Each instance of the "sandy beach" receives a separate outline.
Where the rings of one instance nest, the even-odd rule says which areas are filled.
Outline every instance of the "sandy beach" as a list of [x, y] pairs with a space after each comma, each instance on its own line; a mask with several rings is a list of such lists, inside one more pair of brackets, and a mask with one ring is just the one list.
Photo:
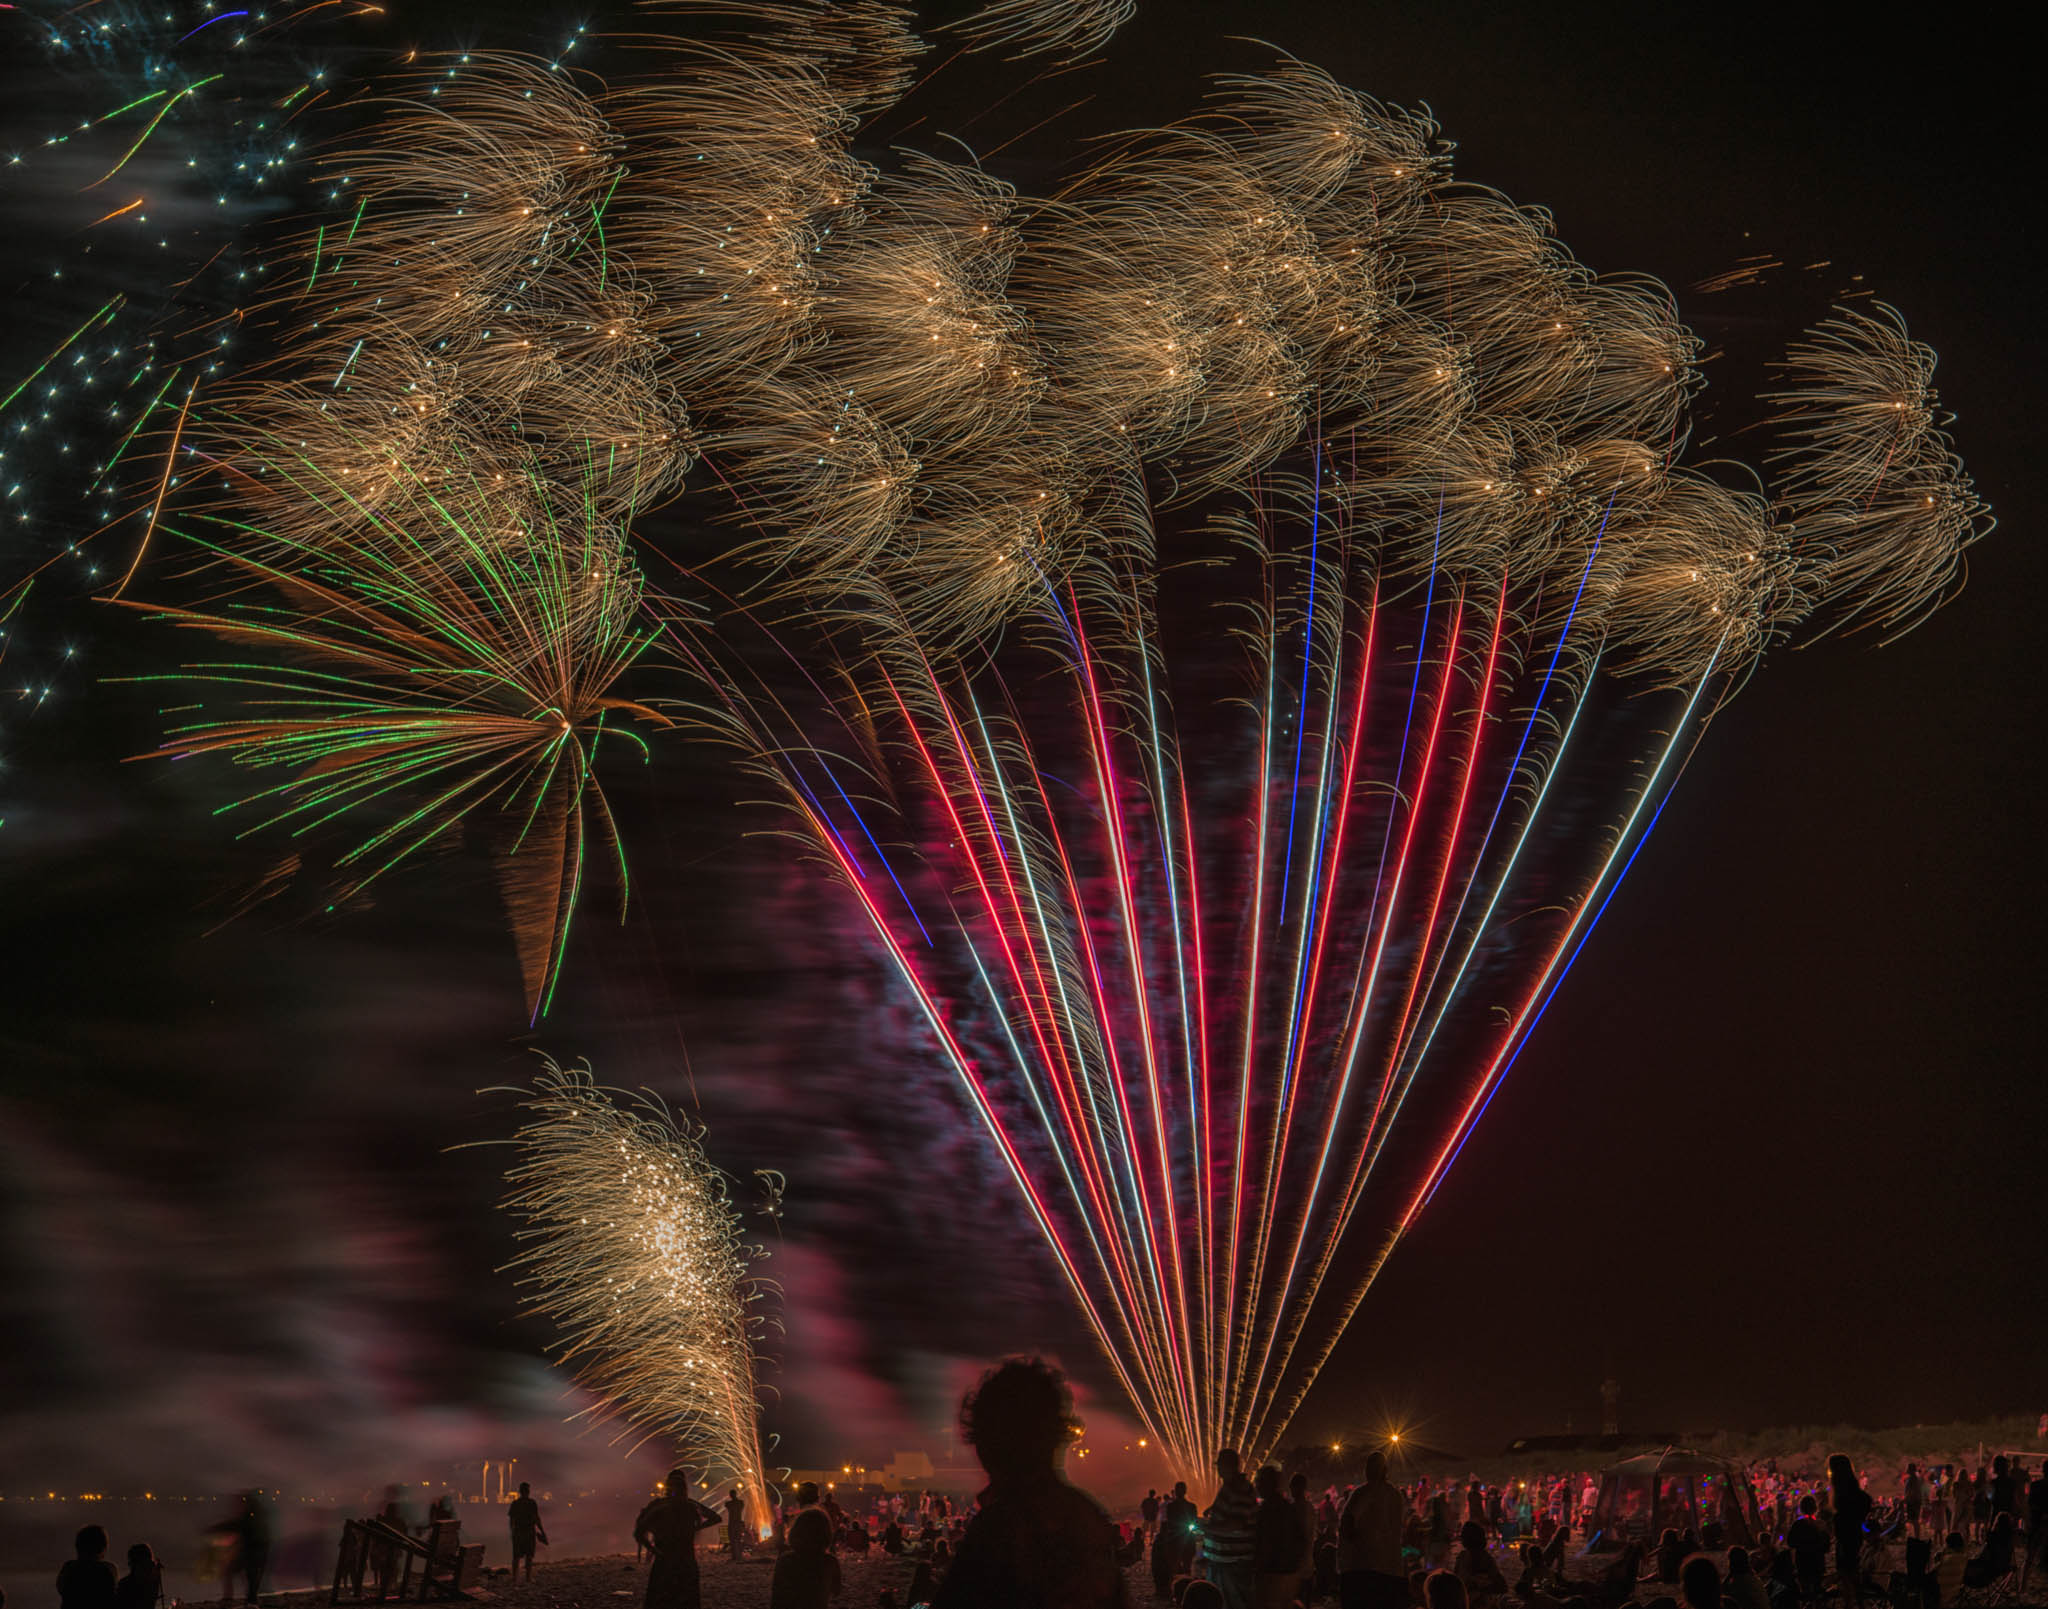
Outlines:
[[[610, 1555], [559, 1560], [538, 1565], [531, 1581], [513, 1585], [504, 1574], [491, 1573], [473, 1594], [475, 1601], [501, 1609], [638, 1609], [645, 1591], [645, 1569], [630, 1556]], [[765, 1554], [735, 1562], [707, 1551], [702, 1554], [703, 1609], [763, 1609], [768, 1600], [773, 1558]], [[834, 1609], [874, 1609], [883, 1590], [891, 1590], [902, 1607], [916, 1566], [908, 1561], [877, 1552], [860, 1559], [842, 1558], [844, 1586]], [[1154, 1603], [1149, 1568], [1141, 1564], [1128, 1572], [1130, 1609], [1142, 1609]], [[264, 1604], [279, 1609], [309, 1609], [326, 1602], [326, 1592], [265, 1595]], [[2048, 1572], [2036, 1572], [2019, 1604], [2048, 1605]], [[1594, 1572], [1610, 1561], [1567, 1559], [1567, 1573]], [[1641, 1602], [1676, 1590], [1649, 1583], [1638, 1594]], [[1508, 1569], [1512, 1561], [1495, 1548], [1495, 1557]]]

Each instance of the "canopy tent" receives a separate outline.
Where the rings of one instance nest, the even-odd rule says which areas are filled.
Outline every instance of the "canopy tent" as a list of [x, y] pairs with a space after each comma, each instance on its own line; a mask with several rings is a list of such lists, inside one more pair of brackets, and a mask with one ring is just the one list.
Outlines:
[[1634, 1541], [1652, 1547], [1666, 1528], [1703, 1534], [1707, 1524], [1719, 1524], [1724, 1545], [1748, 1545], [1762, 1529], [1755, 1497], [1745, 1470], [1727, 1460], [1686, 1450], [1668, 1449], [1620, 1461], [1603, 1471], [1586, 1551], [1608, 1551]]

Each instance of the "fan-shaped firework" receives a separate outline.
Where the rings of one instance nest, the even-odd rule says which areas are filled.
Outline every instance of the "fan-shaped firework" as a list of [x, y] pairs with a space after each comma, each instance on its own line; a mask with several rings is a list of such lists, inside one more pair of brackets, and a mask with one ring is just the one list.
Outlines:
[[552, 988], [586, 868], [589, 834], [617, 844], [594, 766], [605, 735], [638, 747], [630, 723], [667, 720], [612, 690], [654, 638], [639, 612], [640, 575], [620, 536], [594, 509], [553, 506], [564, 490], [534, 478], [521, 482], [458, 464], [428, 480], [421, 470], [380, 465], [374, 500], [268, 438], [258, 504], [296, 501], [305, 519], [276, 530], [250, 526], [219, 510], [195, 510], [169, 527], [234, 578], [229, 601], [212, 610], [178, 609], [162, 613], [261, 657], [193, 662], [171, 679], [196, 689], [233, 688], [232, 713], [186, 704], [166, 746], [175, 754], [224, 753], [256, 771], [285, 773], [242, 800], [242, 809], [301, 834], [344, 815], [374, 824], [338, 861], [350, 893], [487, 811], [532, 1010], [539, 1012]]
[[[253, 518], [213, 539], [283, 594], [285, 615], [232, 629], [345, 663], [348, 674], [223, 672], [290, 691], [289, 725], [261, 716], [181, 738], [262, 764], [314, 762], [280, 787], [298, 821], [454, 762], [436, 721], [423, 747], [364, 717], [352, 654], [456, 721], [460, 778], [405, 822], [446, 826], [512, 775], [558, 778], [565, 747], [623, 705], [608, 690], [641, 651], [616, 555], [587, 575], [593, 534], [675, 488], [695, 452], [845, 675], [841, 707], [776, 701], [652, 594], [725, 701], [717, 726], [781, 787], [854, 897], [992, 1134], [1133, 1402], [1191, 1473], [1224, 1441], [1271, 1444], [1390, 1247], [1435, 1189], [1633, 860], [1712, 711], [1801, 622], [1907, 624], [1940, 600], [1984, 518], [1940, 425], [1928, 355], [1887, 311], [1840, 313], [1791, 351], [1777, 397], [1776, 486], [1683, 464], [1698, 345], [1654, 281], [1592, 274], [1561, 245], [1546, 214], [1453, 179], [1434, 127], [1291, 60], [1225, 83], [1197, 117], [1101, 147], [1049, 200], [1030, 200], [974, 166], [903, 152], [882, 168], [852, 154], [859, 120], [901, 90], [918, 47], [895, 8], [678, 2], [669, 9], [740, 20], [732, 39], [668, 40], [643, 78], [592, 92], [514, 61], [472, 63], [463, 93], [401, 96], [380, 132], [333, 164], [341, 210], [304, 243], [297, 320], [215, 444]], [[521, 671], [486, 677], [518, 765], [485, 746], [449, 665], [373, 658], [385, 613], [420, 587], [461, 596], [458, 664], [490, 635], [463, 610], [548, 620], [547, 697]], [[1082, 49], [1121, 6], [1000, 5], [968, 21], [975, 42]], [[544, 945], [552, 978], [573, 878]], [[478, 586], [480, 554], [516, 583]]]
[[659, 1439], [710, 1484], [744, 1483], [749, 1521], [765, 1536], [772, 1513], [759, 1433], [755, 1349], [767, 1288], [752, 1270], [762, 1251], [747, 1243], [724, 1176], [705, 1155], [701, 1132], [688, 1131], [652, 1096], [627, 1097], [597, 1085], [586, 1069], [562, 1069], [550, 1060], [521, 1107], [531, 1115], [513, 1140], [523, 1158], [506, 1176], [513, 1189], [504, 1206], [523, 1224], [517, 1236], [527, 1247], [513, 1263], [533, 1311], [550, 1320], [559, 1333], [558, 1356], [597, 1399], [593, 1414], [619, 1424], [621, 1438]]

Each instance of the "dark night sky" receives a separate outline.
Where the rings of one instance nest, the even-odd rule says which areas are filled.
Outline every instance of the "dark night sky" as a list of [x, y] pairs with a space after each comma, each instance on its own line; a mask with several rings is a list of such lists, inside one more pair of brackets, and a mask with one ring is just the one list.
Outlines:
[[[2039, 1202], [2048, 1104], [2034, 1032], [2043, 891], [2035, 838], [2043, 561], [2039, 494], [2022, 467], [2042, 406], [2035, 98], [2021, 38], [1930, 8], [1909, 31], [1811, 7], [1388, 6], [1147, 0], [1069, 129], [1158, 121], [1194, 103], [1201, 73], [1256, 66], [1255, 33], [1394, 103], [1428, 102], [1457, 146], [1459, 174], [1554, 209], [1562, 238], [1591, 266], [1663, 276], [1712, 344], [1715, 309], [1683, 288], [1753, 252], [1863, 277], [1936, 348], [1961, 450], [2001, 519], [1958, 601], [1888, 649], [1860, 637], [1776, 656], [1716, 723], [1647, 852], [1446, 1186], [1386, 1272], [1309, 1404], [1303, 1429], [1344, 1428], [1396, 1412], [1443, 1445], [1478, 1448], [1596, 1418], [1603, 1375], [1622, 1381], [1626, 1421], [1683, 1427], [1931, 1421], [2048, 1406], [2040, 1346], [2048, 1263]], [[61, 709], [0, 714], [0, 943], [10, 958], [0, 999], [0, 1470], [52, 1464], [108, 1485], [126, 1471], [375, 1461], [406, 1435], [464, 1451], [466, 1435], [537, 1436], [551, 1402], [503, 1279], [491, 1153], [440, 1148], [505, 1131], [504, 1114], [470, 1092], [522, 1074], [531, 1044], [702, 1105], [729, 1166], [777, 1165], [791, 1176], [784, 1428], [801, 1458], [871, 1452], [942, 1408], [973, 1360], [1022, 1344], [1086, 1353], [1045, 1267], [1011, 1258], [980, 1305], [931, 1298], [997, 1244], [1032, 1245], [1021, 1215], [940, 1078], [913, 1062], [905, 1014], [781, 848], [726, 802], [748, 789], [705, 754], [625, 798], [641, 896], [625, 929], [584, 926], [555, 1016], [530, 1036], [484, 874], [460, 856], [431, 865], [365, 912], [299, 924], [257, 915], [212, 931], [268, 858], [209, 816], [221, 779], [122, 759], [150, 741], [146, 698], [80, 682]], [[165, 645], [129, 620], [81, 613], [81, 642], [108, 676], [160, 663]], [[396, 7], [424, 44], [498, 42], [485, 17]], [[104, 1469], [92, 1452], [124, 1417], [142, 1426]], [[967, 114], [940, 98], [931, 129]]]

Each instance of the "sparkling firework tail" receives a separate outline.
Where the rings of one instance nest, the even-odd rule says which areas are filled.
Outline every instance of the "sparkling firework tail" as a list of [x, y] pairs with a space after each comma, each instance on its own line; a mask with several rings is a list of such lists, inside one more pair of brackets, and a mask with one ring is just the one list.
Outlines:
[[705, 1155], [702, 1132], [679, 1124], [659, 1098], [596, 1085], [587, 1068], [564, 1070], [549, 1060], [520, 1105], [530, 1116], [512, 1140], [522, 1158], [505, 1176], [512, 1191], [503, 1204], [522, 1224], [516, 1236], [526, 1249], [510, 1264], [533, 1312], [555, 1324], [557, 1357], [597, 1400], [585, 1413], [620, 1426], [615, 1441], [660, 1439], [709, 1484], [744, 1483], [747, 1520], [763, 1538], [771, 1533], [773, 1510], [758, 1421], [756, 1342], [765, 1321], [761, 1308], [773, 1289], [752, 1271], [764, 1251], [746, 1242], [727, 1179]]

